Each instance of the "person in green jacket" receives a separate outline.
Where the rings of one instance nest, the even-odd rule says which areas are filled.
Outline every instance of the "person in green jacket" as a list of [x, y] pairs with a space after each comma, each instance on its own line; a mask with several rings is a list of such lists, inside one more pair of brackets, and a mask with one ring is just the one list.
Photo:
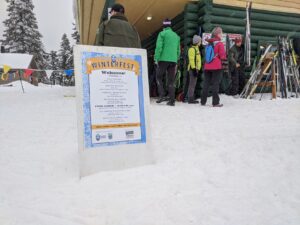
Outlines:
[[[177, 63], [179, 59], [180, 55], [180, 38], [171, 28], [171, 22], [169, 19], [165, 19], [163, 22], [164, 29], [159, 34], [157, 39], [155, 52], [154, 59], [158, 66], [157, 73], [157, 85], [158, 87], [159, 99], [155, 102], [160, 103], [164, 101], [168, 101], [167, 105], [174, 106], [175, 104], [175, 89], [174, 85], [177, 67]], [[168, 97], [166, 96], [166, 92], [163, 86], [163, 76], [167, 70], [168, 92]]]
[[130, 24], [124, 14], [126, 9], [120, 4], [116, 4], [112, 6], [111, 13], [110, 11], [111, 16], [110, 20], [104, 22], [100, 24], [98, 29], [96, 38], [95, 45], [100, 46], [112, 46], [116, 47], [137, 48], [141, 48], [141, 43], [139, 35], [135, 28]]
[[189, 48], [188, 53], [189, 64], [188, 65], [189, 78], [188, 97], [188, 103], [191, 104], [196, 104], [200, 102], [198, 101], [196, 101], [194, 97], [195, 86], [196, 86], [198, 76], [201, 69], [201, 56], [200, 52], [199, 47], [201, 44], [201, 37], [197, 35], [194, 35], [193, 38], [193, 45]]

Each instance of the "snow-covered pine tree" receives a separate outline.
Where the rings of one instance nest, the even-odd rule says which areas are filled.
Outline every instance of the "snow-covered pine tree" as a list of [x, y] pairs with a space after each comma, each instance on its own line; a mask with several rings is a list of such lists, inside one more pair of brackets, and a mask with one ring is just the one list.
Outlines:
[[8, 4], [7, 10], [8, 12], [8, 18], [3, 22], [5, 26], [3, 37], [2, 44], [8, 52], [15, 53], [25, 53], [34, 55], [37, 63], [38, 67], [43, 68], [45, 65], [45, 60], [44, 58], [45, 54], [44, 47], [41, 40], [42, 36], [38, 29], [37, 21], [35, 15], [33, 11], [34, 7], [32, 0], [6, 0]]
[[77, 32], [76, 24], [75, 23], [71, 24], [73, 25], [73, 30], [72, 28], [73, 32], [72, 34], [71, 34], [73, 39], [75, 40], [75, 44], [79, 44], [80, 40], [80, 36], [78, 30]]
[[63, 73], [60, 71], [56, 71], [60, 69], [59, 66], [59, 58], [57, 52], [58, 51], [50, 51], [50, 52], [47, 57], [47, 69], [50, 70], [54, 70], [51, 75], [50, 80], [52, 83], [53, 84], [61, 84], [62, 82], [63, 77]]
[[73, 68], [73, 59], [72, 50], [70, 44], [70, 42], [66, 34], [63, 34], [60, 46], [60, 49], [58, 54], [59, 62], [59, 68], [65, 70], [65, 69], [69, 69]]
[[51, 51], [48, 56], [48, 61], [47, 65], [48, 63], [47, 69], [52, 70], [58, 70], [59, 68], [59, 61], [57, 53], [57, 51]]

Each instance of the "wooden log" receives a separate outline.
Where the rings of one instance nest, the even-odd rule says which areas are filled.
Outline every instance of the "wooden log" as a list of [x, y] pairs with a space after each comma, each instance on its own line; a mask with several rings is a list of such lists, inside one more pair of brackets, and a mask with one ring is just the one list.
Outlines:
[[[275, 12], [279, 12], [294, 13], [299, 14], [300, 10], [300, 6], [299, 2], [294, 3], [294, 2], [281, 1], [275, 0], [252, 0], [252, 5], [253, 9], [264, 10], [272, 11]], [[239, 0], [213, 0], [213, 3], [216, 4], [232, 6], [240, 7], [245, 8], [246, 4], [246, 0], [245, 1]]]
[[[300, 25], [291, 24], [287, 23], [282, 23], [265, 21], [257, 20], [251, 20], [251, 28], [259, 28], [275, 30], [286, 31], [300, 31]], [[245, 27], [246, 23], [244, 19], [240, 18], [229, 17], [221, 16], [209, 15], [207, 15], [202, 17], [197, 21], [200, 23], [208, 22], [218, 24], [231, 25]]]
[[[257, 11], [251, 13], [251, 19], [261, 21], [265, 21], [283, 23], [294, 24], [299, 25], [300, 23], [300, 19], [299, 21], [300, 15], [298, 14], [294, 14], [296, 15], [290, 14], [283, 14], [277, 13], [277, 14], [273, 12], [273, 14], [267, 11]], [[207, 9], [211, 15], [228, 17], [239, 18], [245, 19], [246, 16], [245, 11], [243, 8], [228, 7], [223, 5], [214, 5], [214, 6], [210, 11], [208, 7]]]

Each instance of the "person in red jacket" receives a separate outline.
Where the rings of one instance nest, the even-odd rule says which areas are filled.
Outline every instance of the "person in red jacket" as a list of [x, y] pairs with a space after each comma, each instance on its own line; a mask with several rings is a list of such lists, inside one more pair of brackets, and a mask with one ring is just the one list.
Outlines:
[[226, 54], [225, 50], [224, 45], [221, 40], [223, 32], [221, 27], [217, 27], [212, 31], [212, 35], [210, 39], [206, 40], [208, 42], [213, 44], [214, 48], [214, 56], [213, 60], [209, 63], [205, 61], [204, 70], [204, 83], [202, 95], [201, 100], [201, 105], [206, 105], [209, 90], [209, 86], [212, 85], [212, 103], [213, 107], [221, 107], [224, 105], [220, 104], [219, 91], [219, 86], [220, 80], [222, 76], [223, 71], [222, 66], [222, 60], [226, 60]]

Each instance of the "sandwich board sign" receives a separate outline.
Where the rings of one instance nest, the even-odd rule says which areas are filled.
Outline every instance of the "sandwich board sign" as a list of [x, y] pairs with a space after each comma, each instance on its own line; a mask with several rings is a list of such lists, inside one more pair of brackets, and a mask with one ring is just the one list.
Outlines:
[[141, 49], [91, 46], [77, 45], [74, 49], [75, 75], [76, 81], [77, 114], [78, 124], [78, 140], [80, 159], [80, 177], [84, 176], [97, 172], [107, 170], [118, 170], [148, 164], [153, 162], [153, 156], [150, 146], [150, 133], [149, 126], [148, 109], [150, 102], [148, 86], [148, 75], [146, 50]]

